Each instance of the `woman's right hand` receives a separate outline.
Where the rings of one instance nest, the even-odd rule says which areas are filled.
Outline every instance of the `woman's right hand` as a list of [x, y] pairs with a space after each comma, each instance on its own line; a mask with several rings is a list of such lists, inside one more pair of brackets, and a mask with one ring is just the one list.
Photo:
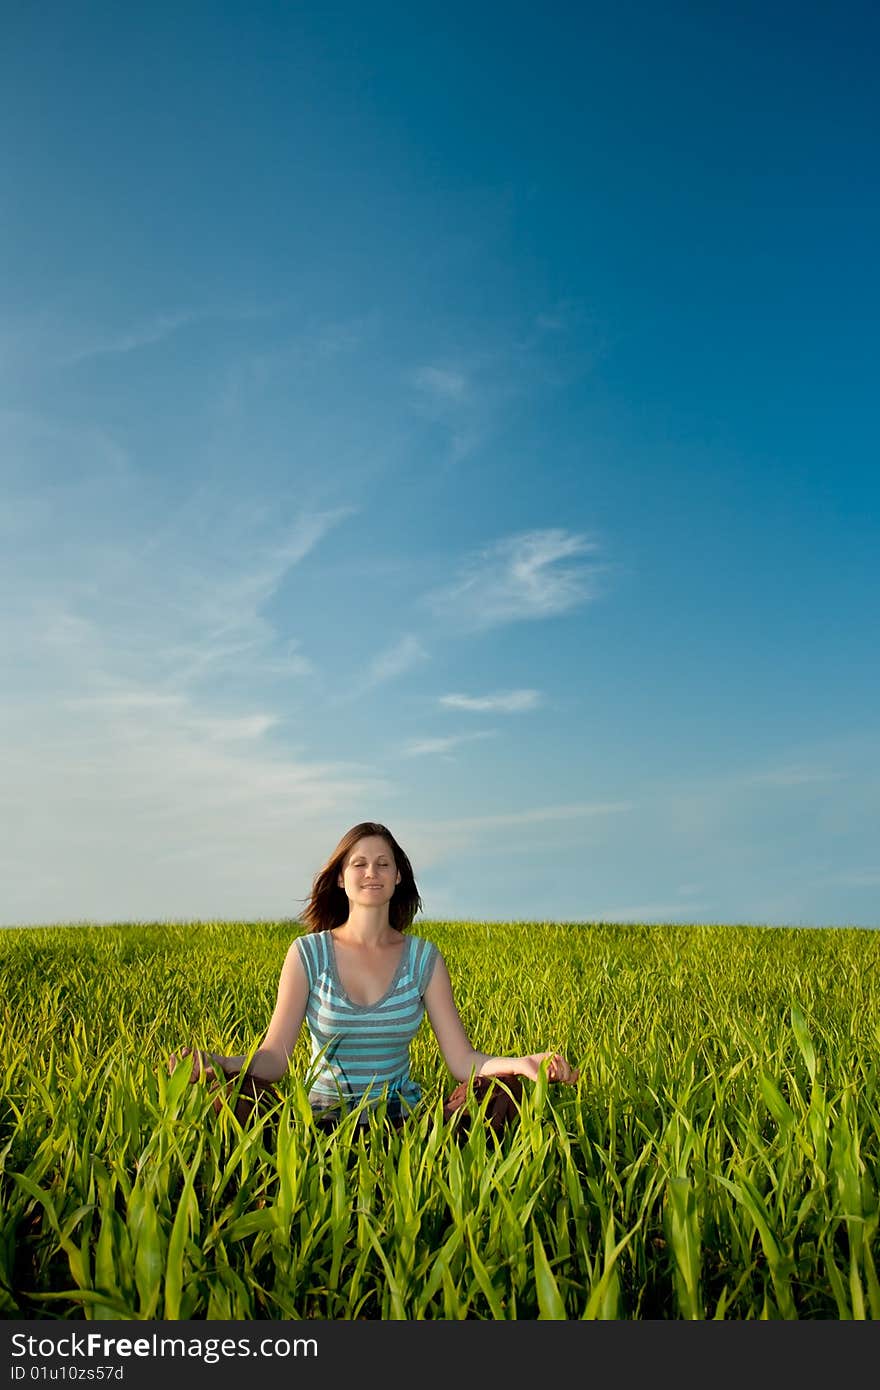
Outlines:
[[549, 1051], [529, 1055], [520, 1059], [521, 1065], [519, 1069], [520, 1073], [532, 1080], [537, 1080], [542, 1062], [547, 1064], [547, 1077], [550, 1082], [560, 1082], [571, 1085], [575, 1085], [579, 1078], [579, 1071], [570, 1064], [562, 1053]]

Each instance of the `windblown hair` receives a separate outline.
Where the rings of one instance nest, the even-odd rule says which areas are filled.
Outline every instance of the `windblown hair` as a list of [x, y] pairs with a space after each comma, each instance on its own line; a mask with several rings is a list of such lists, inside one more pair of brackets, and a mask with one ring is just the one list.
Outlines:
[[341, 925], [349, 918], [349, 901], [344, 891], [336, 882], [347, 856], [358, 840], [370, 836], [381, 836], [388, 844], [401, 877], [389, 904], [389, 924], [401, 933], [410, 927], [415, 916], [422, 906], [409, 858], [387, 828], [383, 824], [366, 822], [354, 826], [344, 834], [330, 857], [314, 877], [310, 896], [300, 918], [312, 933], [325, 931]]

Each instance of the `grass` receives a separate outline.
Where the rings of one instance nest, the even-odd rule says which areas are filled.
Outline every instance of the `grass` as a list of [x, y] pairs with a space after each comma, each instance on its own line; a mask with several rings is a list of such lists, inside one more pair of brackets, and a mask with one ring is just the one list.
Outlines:
[[0, 932], [3, 996], [0, 1046], [0, 1317], [48, 1319], [858, 1319], [879, 1317], [877, 1175], [880, 1171], [880, 933], [854, 929], [416, 922], [445, 953], [466, 1028], [477, 1048], [508, 1054], [560, 1045], [582, 1070], [578, 1088], [528, 1085], [521, 1122], [499, 1142], [479, 1126], [459, 1145], [439, 1114], [452, 1084], [426, 1020], [412, 1048], [413, 1070], [425, 1089], [420, 1112], [399, 1135], [376, 1118], [360, 1138], [347, 1125], [329, 1136], [313, 1125], [304, 1086], [309, 1046], [302, 1035], [275, 1114], [242, 1129], [230, 1110], [216, 1118], [204, 1089], [164, 1070], [167, 1054], [186, 1041], [237, 1054], [256, 1046], [271, 1014], [281, 963], [297, 922], [27, 927]]

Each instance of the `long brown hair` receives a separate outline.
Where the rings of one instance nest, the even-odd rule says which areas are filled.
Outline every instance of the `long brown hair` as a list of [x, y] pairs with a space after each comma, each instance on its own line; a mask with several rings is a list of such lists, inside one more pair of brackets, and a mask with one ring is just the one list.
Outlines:
[[311, 893], [300, 918], [311, 932], [325, 931], [341, 925], [349, 918], [349, 903], [346, 894], [337, 881], [346, 857], [358, 840], [370, 836], [380, 836], [388, 843], [402, 880], [396, 886], [389, 904], [389, 924], [401, 933], [410, 927], [415, 916], [422, 906], [409, 858], [386, 826], [378, 823], [365, 822], [354, 826], [345, 833], [324, 865], [314, 876]]

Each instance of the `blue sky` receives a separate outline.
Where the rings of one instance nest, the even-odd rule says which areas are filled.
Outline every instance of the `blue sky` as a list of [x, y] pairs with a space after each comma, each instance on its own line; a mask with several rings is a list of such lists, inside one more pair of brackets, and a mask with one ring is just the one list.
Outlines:
[[876, 11], [866, 5], [522, 5], [376, 5], [6, 6], [0, 133], [0, 459], [2, 924], [294, 917], [338, 836], [359, 820], [385, 821], [411, 855], [427, 918], [880, 925], [877, 353], [880, 187], [876, 172]]

